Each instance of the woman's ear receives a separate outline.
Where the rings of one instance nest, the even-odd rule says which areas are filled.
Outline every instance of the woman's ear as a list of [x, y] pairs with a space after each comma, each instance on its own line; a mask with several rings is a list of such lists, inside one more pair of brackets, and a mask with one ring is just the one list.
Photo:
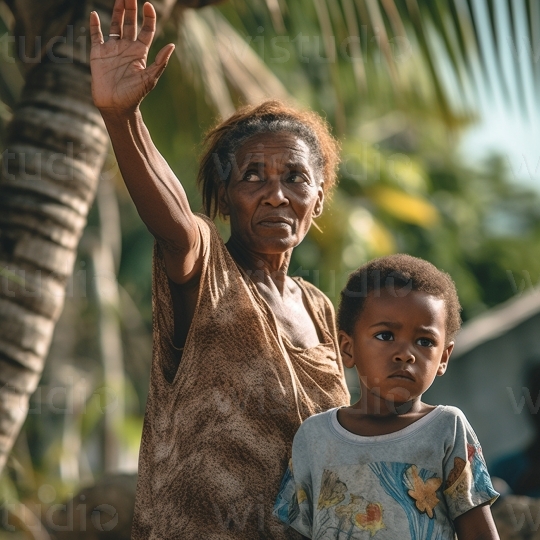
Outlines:
[[447, 346], [442, 354], [437, 373], [437, 376], [442, 376], [446, 372], [448, 365], [449, 359], [453, 350], [454, 346], [454, 342], [452, 340]]
[[230, 208], [226, 186], [225, 186], [224, 182], [220, 182], [218, 190], [218, 205], [219, 211], [222, 216], [230, 216]]
[[312, 218], [317, 218], [322, 214], [324, 202], [324, 192], [322, 186], [319, 187], [319, 188], [317, 200], [314, 207], [312, 215]]
[[351, 368], [355, 366], [353, 350], [353, 341], [352, 337], [345, 332], [341, 330], [338, 333], [338, 341], [343, 363], [346, 367]]

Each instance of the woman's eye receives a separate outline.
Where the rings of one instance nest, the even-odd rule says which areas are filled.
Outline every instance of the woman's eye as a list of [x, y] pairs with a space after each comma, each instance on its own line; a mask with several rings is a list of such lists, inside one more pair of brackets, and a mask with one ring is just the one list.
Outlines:
[[382, 341], [389, 341], [393, 340], [393, 335], [391, 332], [385, 331], [386, 332], [381, 332], [375, 335], [375, 338]]
[[297, 174], [293, 174], [288, 177], [288, 182], [293, 183], [302, 183], [306, 181], [304, 177], [301, 175]]
[[419, 338], [417, 341], [418, 344], [423, 347], [433, 347], [434, 345], [434, 344], [432, 340], [427, 338]]
[[250, 182], [256, 182], [261, 181], [261, 179], [259, 175], [254, 173], [248, 173], [244, 176], [244, 180]]

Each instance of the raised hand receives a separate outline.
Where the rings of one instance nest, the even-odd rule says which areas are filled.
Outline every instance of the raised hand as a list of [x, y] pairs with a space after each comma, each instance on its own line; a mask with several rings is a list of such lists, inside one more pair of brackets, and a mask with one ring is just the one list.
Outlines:
[[154, 37], [156, 25], [156, 14], [152, 5], [148, 2], [143, 5], [143, 26], [137, 34], [137, 0], [115, 0], [108, 41], [104, 42], [99, 17], [95, 11], [90, 14], [91, 51], [90, 62], [92, 77], [92, 93], [95, 105], [103, 112], [120, 114], [134, 110], [148, 93], [153, 89], [164, 70], [174, 49], [174, 44], [168, 44], [159, 51], [153, 64], [147, 66], [148, 52]]

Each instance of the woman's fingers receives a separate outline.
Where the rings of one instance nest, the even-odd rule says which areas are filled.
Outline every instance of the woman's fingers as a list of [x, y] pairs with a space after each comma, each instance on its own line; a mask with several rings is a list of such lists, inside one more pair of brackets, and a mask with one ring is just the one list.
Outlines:
[[172, 54], [175, 48], [175, 44], [168, 44], [159, 51], [153, 64], [150, 65], [146, 70], [148, 74], [155, 84], [165, 69]]
[[166, 66], [175, 48], [175, 44], [170, 43], [165, 46], [160, 50], [156, 56], [154, 64]]
[[99, 45], [103, 43], [103, 37], [100, 25], [100, 21], [97, 12], [93, 11], [90, 14], [90, 28], [91, 44], [92, 46]]
[[124, 21], [122, 37], [131, 41], [135, 41], [137, 37], [137, 0], [124, 0]]
[[138, 36], [138, 40], [145, 44], [148, 47], [150, 47], [155, 33], [156, 25], [156, 15], [155, 11], [153, 7], [150, 3], [146, 2], [143, 7], [143, 15], [144, 15], [142, 28]]
[[124, 0], [115, 0], [112, 14], [110, 27], [109, 34], [116, 34], [122, 38], [122, 33], [124, 17], [124, 10], [125, 12], [124, 4]]

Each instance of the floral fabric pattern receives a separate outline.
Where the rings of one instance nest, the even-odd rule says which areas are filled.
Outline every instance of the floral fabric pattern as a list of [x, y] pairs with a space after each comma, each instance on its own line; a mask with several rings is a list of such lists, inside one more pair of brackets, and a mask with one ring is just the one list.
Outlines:
[[360, 437], [345, 431], [338, 423], [336, 409], [312, 417], [303, 423], [294, 440], [291, 463], [284, 477], [273, 513], [284, 523], [309, 538], [319, 540], [454, 540], [453, 520], [463, 513], [481, 504], [494, 502], [498, 494], [493, 490], [478, 440], [459, 409], [440, 406], [424, 418], [397, 433], [375, 437]]

